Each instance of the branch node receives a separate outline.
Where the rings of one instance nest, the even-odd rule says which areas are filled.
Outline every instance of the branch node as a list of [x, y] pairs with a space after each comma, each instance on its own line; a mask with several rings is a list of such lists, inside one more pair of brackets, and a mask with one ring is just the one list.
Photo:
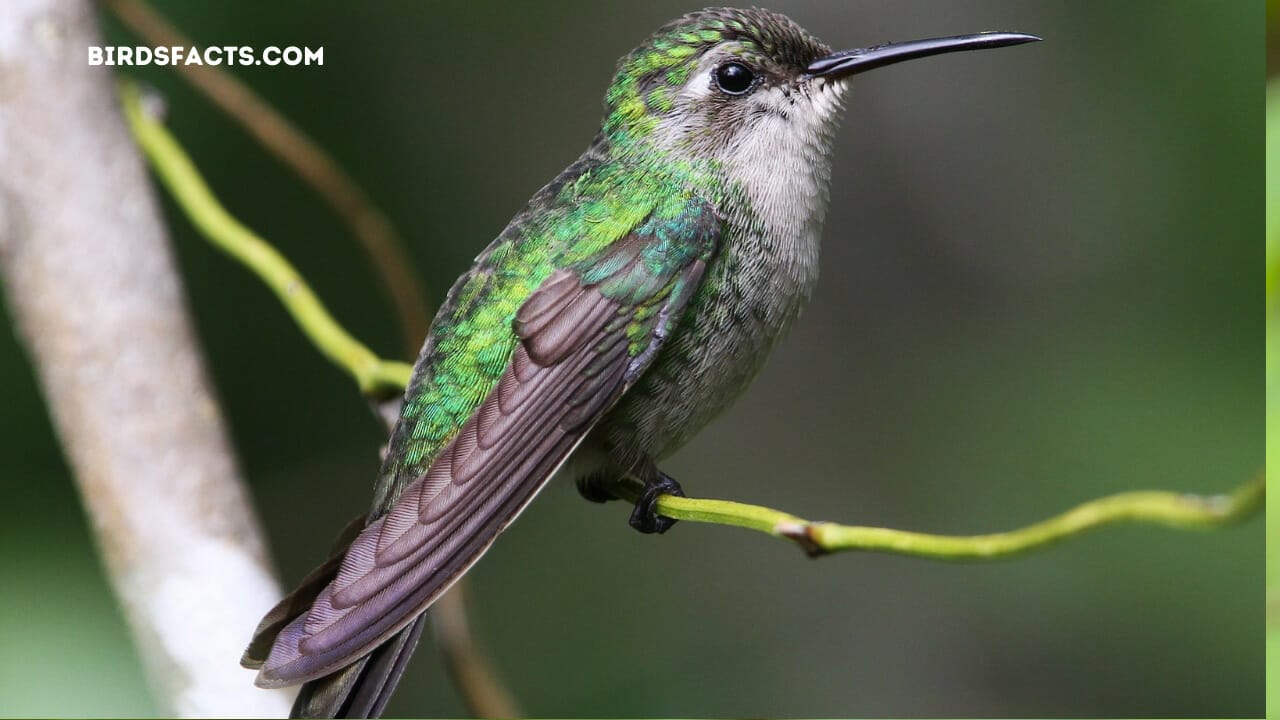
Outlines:
[[774, 529], [775, 534], [793, 541], [803, 550], [808, 557], [817, 558], [830, 552], [820, 544], [815, 535], [816, 527], [824, 523], [817, 522], [788, 522], [777, 523]]
[[1188, 499], [1193, 498], [1209, 512], [1215, 516], [1224, 517], [1228, 516], [1232, 510], [1233, 504], [1231, 496], [1223, 494], [1216, 494], [1211, 496], [1202, 496], [1190, 495]]
[[167, 122], [168, 110], [168, 104], [164, 95], [156, 87], [143, 83], [137, 83], [139, 95], [139, 106], [142, 113], [148, 120], [161, 124]]

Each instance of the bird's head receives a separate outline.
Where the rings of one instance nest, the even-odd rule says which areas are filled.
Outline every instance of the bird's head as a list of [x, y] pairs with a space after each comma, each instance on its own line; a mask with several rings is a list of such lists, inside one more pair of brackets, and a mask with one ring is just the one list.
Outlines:
[[785, 154], [825, 152], [839, 120], [847, 78], [864, 70], [945, 52], [1003, 46], [1036, 40], [1033, 36], [1010, 33], [991, 33], [900, 43], [836, 52], [785, 16], [762, 9], [711, 8], [687, 15], [664, 26], [621, 60], [607, 95], [603, 137], [616, 147], [644, 152], [661, 149], [695, 158], [726, 162], [735, 154], [769, 152]]

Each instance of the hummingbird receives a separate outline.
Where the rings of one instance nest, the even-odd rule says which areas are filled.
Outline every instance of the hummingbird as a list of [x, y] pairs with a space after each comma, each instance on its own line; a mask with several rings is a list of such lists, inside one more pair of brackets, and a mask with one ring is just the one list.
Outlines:
[[331, 557], [263, 619], [241, 663], [259, 670], [256, 684], [267, 689], [304, 683], [293, 712], [300, 717], [376, 717], [382, 712], [420, 636], [426, 609], [469, 569], [553, 476], [573, 480], [587, 499], [603, 501], [619, 495], [624, 482], [640, 490], [628, 522], [643, 533], [664, 533], [675, 521], [656, 513], [658, 496], [684, 493], [658, 466], [741, 394], [809, 299], [818, 277], [819, 238], [828, 201], [832, 148], [850, 78], [866, 70], [942, 53], [1008, 46], [1040, 40], [1029, 34], [994, 32], [912, 41], [835, 52], [787, 17], [762, 9], [713, 8], [690, 13], [662, 27], [620, 60], [605, 97], [603, 125], [584, 153], [535, 195], [454, 284], [436, 315], [414, 368], [377, 482], [371, 510], [349, 526]]

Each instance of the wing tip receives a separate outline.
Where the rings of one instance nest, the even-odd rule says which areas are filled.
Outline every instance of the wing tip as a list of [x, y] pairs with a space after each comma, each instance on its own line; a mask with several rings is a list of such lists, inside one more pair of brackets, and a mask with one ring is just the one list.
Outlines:
[[258, 674], [254, 682], [257, 687], [267, 689], [275, 689], [298, 684], [323, 676], [329, 672], [329, 668], [314, 669], [300, 648], [301, 641], [306, 635], [304, 626], [308, 614], [304, 613], [280, 630], [265, 659], [253, 659], [257, 662]]
[[265, 670], [260, 670], [254, 681], [255, 686], [262, 689], [278, 689], [301, 683], [297, 681], [283, 679], [272, 676]]

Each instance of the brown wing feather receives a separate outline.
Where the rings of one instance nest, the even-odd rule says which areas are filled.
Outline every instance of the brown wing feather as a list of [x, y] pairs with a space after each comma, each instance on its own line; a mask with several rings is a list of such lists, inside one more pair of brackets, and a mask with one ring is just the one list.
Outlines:
[[[473, 564], [554, 473], [603, 413], [615, 402], [638, 372], [624, 336], [634, 309], [604, 295], [597, 287], [582, 287], [575, 274], [564, 269], [553, 274], [521, 308], [514, 325], [521, 341], [500, 381], [451, 442], [442, 449], [426, 473], [409, 485], [389, 512], [366, 527], [351, 545], [334, 580], [317, 597], [309, 610], [280, 631], [256, 682], [263, 687], [285, 686], [327, 675], [365, 654], [411, 622]], [[697, 260], [681, 272], [663, 311], [684, 303], [701, 276], [704, 264]], [[651, 345], [660, 344], [666, 329], [652, 333]]]
[[266, 614], [255, 630], [253, 639], [240, 660], [242, 667], [259, 669], [265, 662], [276, 637], [285, 626], [309, 609], [322, 590], [336, 577], [349, 546], [366, 525], [366, 514], [361, 514], [348, 523], [340, 533], [328, 559], [304, 578], [294, 590], [287, 595]]

